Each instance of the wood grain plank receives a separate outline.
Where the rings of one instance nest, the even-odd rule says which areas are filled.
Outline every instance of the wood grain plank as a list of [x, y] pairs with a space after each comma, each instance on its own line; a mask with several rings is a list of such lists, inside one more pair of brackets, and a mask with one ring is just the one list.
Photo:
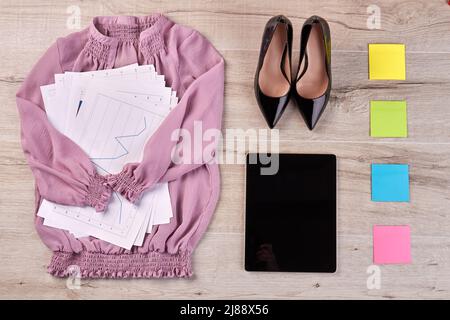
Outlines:
[[[450, 244], [449, 238], [413, 237], [412, 244], [413, 264], [406, 266], [381, 266], [381, 290], [367, 290], [366, 283], [367, 278], [366, 269], [371, 263], [371, 248], [366, 245], [370, 240], [370, 234], [362, 236], [340, 236], [339, 269], [336, 274], [290, 274], [248, 273], [243, 270], [243, 237], [239, 234], [219, 234], [207, 233], [194, 256], [195, 277], [190, 280], [175, 279], [163, 280], [159, 279], [147, 280], [99, 280], [83, 281], [80, 290], [67, 290], [65, 280], [56, 279], [44, 273], [45, 266], [30, 264], [30, 260], [48, 260], [47, 252], [34, 246], [34, 239], [24, 239], [23, 247], [34, 247], [25, 255], [22, 247], [12, 246], [19, 252], [13, 251], [4, 262], [8, 264], [16, 263], [16, 269], [5, 270], [5, 275], [0, 280], [0, 296], [12, 298], [28, 298], [39, 297], [43, 298], [90, 299], [106, 298], [167, 299], [186, 298], [190, 299], [207, 298], [248, 299], [266, 298], [279, 299], [328, 298], [390, 299], [395, 298], [441, 298], [449, 295], [450, 285], [448, 263], [448, 248]], [[17, 268], [26, 266], [21, 272], [17, 272]], [[436, 279], [435, 274], [441, 275]]]
[[[450, 144], [450, 93], [447, 89], [447, 84], [450, 80], [450, 54], [428, 55], [424, 53], [408, 55], [408, 73], [412, 77], [405, 82], [373, 81], [367, 80], [367, 54], [339, 52], [333, 55], [333, 83], [332, 98], [317, 128], [313, 132], [307, 131], [293, 100], [277, 126], [280, 131], [280, 139], [288, 141], [300, 140], [305, 141], [315, 140], [322, 141], [355, 141], [381, 143], [388, 142], [423, 143], [428, 142]], [[253, 81], [257, 53], [245, 51], [225, 51], [223, 54], [227, 62], [225, 110], [223, 124], [224, 128], [240, 128], [245, 129], [254, 128], [263, 129], [267, 127], [254, 98]], [[397, 100], [407, 100], [409, 139], [375, 139], [370, 137], [369, 102], [376, 99]], [[5, 101], [4, 116], [0, 118], [0, 126], [2, 133], [1, 139], [6, 146], [0, 150], [0, 163], [14, 163], [22, 161], [23, 155], [19, 141], [19, 123], [15, 100], [15, 94], [21, 81], [5, 81], [0, 86], [0, 100]], [[428, 66], [433, 66], [432, 71]]]
[[[281, 145], [282, 152], [332, 152], [338, 154], [339, 164], [339, 254], [340, 272], [335, 276], [323, 276], [294, 274], [274, 276], [248, 274], [242, 270], [244, 167], [237, 165], [222, 165], [222, 196], [213, 221], [195, 256], [196, 278], [191, 282], [181, 282], [168, 281], [177, 289], [177, 293], [167, 288], [165, 282], [151, 281], [152, 293], [146, 292], [147, 298], [155, 296], [154, 289], [161, 290], [162, 295], [157, 297], [193, 297], [254, 298], [272, 297], [276, 298], [327, 297], [347, 297], [370, 298], [376, 293], [365, 290], [365, 268], [371, 264], [371, 225], [376, 224], [408, 224], [412, 227], [413, 264], [408, 266], [386, 267], [385, 291], [377, 291], [376, 296], [402, 298], [420, 295], [424, 297], [443, 297], [450, 288], [448, 281], [441, 281], [448, 273], [449, 246], [450, 236], [449, 210], [450, 198], [448, 194], [450, 166], [449, 150], [438, 150], [428, 145], [399, 146], [393, 145], [372, 148], [372, 144], [318, 143], [293, 143]], [[24, 289], [28, 286], [19, 283], [33, 283], [44, 280], [56, 285], [65, 293], [64, 281], [42, 278], [50, 254], [40, 242], [33, 229], [32, 220], [32, 181], [27, 168], [23, 166], [22, 174], [16, 176], [20, 182], [2, 175], [9, 170], [1, 170], [1, 179], [7, 183], [0, 190], [0, 203], [9, 202], [10, 211], [1, 214], [9, 223], [0, 227], [1, 242], [13, 247], [8, 253], [3, 253], [5, 263], [0, 266], [4, 279], [16, 279], [8, 285]], [[394, 204], [372, 203], [370, 199], [370, 166], [371, 161], [390, 162], [409, 162], [411, 166], [411, 204]], [[93, 298], [101, 292], [106, 298], [127, 290], [126, 297], [141, 297], [141, 283], [133, 281], [122, 290], [120, 282], [90, 281], [94, 287], [103, 290], [89, 292], [90, 287], [83, 288], [75, 297]], [[30, 270], [28, 275], [14, 275], [17, 270]], [[416, 275], [427, 273], [426, 280]], [[298, 285], [296, 290], [292, 288], [292, 281]], [[31, 260], [41, 263], [31, 263], [28, 257], [36, 257]], [[351, 275], [355, 272], [359, 273], [356, 279]], [[440, 163], [436, 164], [435, 159], [442, 159]], [[315, 290], [317, 282], [321, 290]], [[264, 282], [264, 291], [260, 284]], [[49, 298], [53, 293], [47, 292]]]
[[[367, 25], [368, 14], [367, 7], [373, 3], [364, 1], [344, 0], [329, 2], [325, 5], [316, 1], [307, 1], [285, 0], [281, 5], [269, 0], [257, 1], [186, 1], [181, 5], [176, 1], [142, 2], [137, 0], [124, 2], [116, 0], [104, 2], [64, 1], [35, 1], [31, 0], [13, 1], [2, 1], [2, 18], [0, 26], [15, 34], [21, 35], [20, 41], [31, 41], [36, 44], [45, 39], [51, 41], [58, 35], [70, 33], [66, 26], [66, 20], [69, 15], [66, 11], [69, 5], [78, 5], [81, 10], [82, 26], [87, 25], [94, 15], [145, 15], [154, 12], [163, 12], [178, 22], [189, 25], [203, 32], [212, 39], [217, 39], [218, 49], [253, 49], [259, 46], [260, 35], [266, 21], [273, 15], [284, 13], [291, 19], [298, 33], [304, 20], [313, 14], [319, 14], [329, 20], [333, 34], [333, 45], [335, 49], [364, 50], [368, 41], [403, 42], [413, 51], [448, 51], [446, 44], [450, 38], [448, 34], [450, 11], [444, 0], [420, 0], [376, 1], [381, 11], [381, 30], [368, 30]], [[47, 37], [48, 32], [53, 37]], [[7, 33], [1, 36], [7, 37]]]
[[65, 12], [70, 5], [78, 5], [81, 10], [82, 27], [87, 26], [94, 15], [118, 15], [122, 14], [145, 15], [154, 12], [163, 12], [176, 21], [197, 29], [206, 35], [219, 50], [254, 50], [259, 48], [261, 35], [264, 25], [270, 16], [284, 12], [290, 16], [296, 29], [296, 39], [303, 22], [307, 17], [318, 13], [329, 20], [332, 32], [332, 47], [337, 50], [367, 50], [367, 43], [376, 42], [396, 42], [405, 43], [408, 51], [433, 52], [449, 52], [448, 45], [450, 38], [448, 31], [450, 27], [450, 10], [443, 0], [428, 0], [376, 1], [381, 10], [382, 30], [368, 30], [366, 23], [368, 16], [366, 10], [371, 3], [362, 1], [346, 0], [327, 2], [326, 6], [316, 1], [303, 1], [289, 0], [283, 1], [283, 6], [274, 6], [271, 1], [185, 1], [181, 7], [177, 1], [150, 2], [132, 1], [85, 2], [79, 1], [41, 1], [25, 0], [19, 1], [2, 1], [2, 18], [0, 22], [1, 33], [0, 38], [4, 48], [0, 53], [2, 61], [9, 56], [23, 62], [12, 66], [16, 74], [23, 74], [30, 69], [31, 65], [58, 36], [63, 36], [73, 31], [67, 28], [66, 24], [69, 14]]

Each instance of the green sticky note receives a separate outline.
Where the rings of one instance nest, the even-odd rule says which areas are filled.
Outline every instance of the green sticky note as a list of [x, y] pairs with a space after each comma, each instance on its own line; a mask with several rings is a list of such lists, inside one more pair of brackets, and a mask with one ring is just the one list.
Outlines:
[[369, 44], [369, 80], [405, 80], [406, 76], [405, 48], [405, 44]]
[[379, 100], [370, 102], [370, 135], [373, 137], [407, 137], [408, 134], [407, 129], [407, 108], [406, 101], [383, 101]]

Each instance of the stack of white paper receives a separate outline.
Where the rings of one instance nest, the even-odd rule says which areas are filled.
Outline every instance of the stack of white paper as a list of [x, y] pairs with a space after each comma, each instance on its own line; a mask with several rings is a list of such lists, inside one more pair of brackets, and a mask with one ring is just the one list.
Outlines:
[[[89, 156], [100, 174], [119, 173], [127, 162], [140, 162], [145, 144], [178, 101], [175, 92], [165, 85], [164, 76], [157, 74], [153, 65], [139, 66], [135, 64], [121, 68], [89, 72], [69, 72], [55, 75], [55, 83], [41, 87], [42, 94], [48, 118], [54, 127], [77, 143]], [[141, 246], [146, 233], [150, 233], [154, 225], [169, 223], [173, 215], [167, 183], [162, 183], [145, 192], [137, 205], [133, 205], [119, 194], [114, 192], [105, 212], [97, 213], [93, 208], [66, 206], [57, 204], [44, 200], [37, 214], [44, 218], [44, 225], [68, 230], [77, 237], [93, 236], [130, 250], [133, 245]]]

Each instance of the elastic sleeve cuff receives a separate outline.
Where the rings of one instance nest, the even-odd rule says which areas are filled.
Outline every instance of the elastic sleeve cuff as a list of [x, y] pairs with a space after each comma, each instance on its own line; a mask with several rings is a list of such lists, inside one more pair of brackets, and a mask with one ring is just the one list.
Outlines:
[[96, 173], [94, 174], [96, 175], [90, 176], [88, 190], [87, 189], [86, 200], [87, 205], [92, 207], [98, 212], [102, 212], [106, 209], [110, 199], [112, 193], [112, 189], [108, 186], [106, 178]]
[[108, 185], [123, 196], [129, 201], [135, 204], [140, 197], [143, 191], [143, 187], [140, 183], [136, 182], [131, 171], [132, 170], [125, 170], [118, 174], [110, 175], [107, 177], [107, 181]]

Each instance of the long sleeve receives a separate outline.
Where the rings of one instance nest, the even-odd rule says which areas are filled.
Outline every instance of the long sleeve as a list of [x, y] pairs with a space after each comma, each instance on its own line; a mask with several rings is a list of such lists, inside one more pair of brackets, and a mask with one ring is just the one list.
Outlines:
[[[21, 139], [24, 153], [34, 175], [39, 193], [46, 199], [60, 204], [82, 206], [92, 206], [98, 211], [104, 211], [111, 195], [111, 189], [106, 183], [106, 179], [97, 174], [94, 166], [83, 150], [72, 141], [54, 128], [48, 120], [46, 114], [40, 91], [40, 86], [52, 83], [54, 74], [62, 72], [57, 42], [54, 43], [34, 67], [23, 83], [16, 95], [17, 104], [21, 122]], [[62, 108], [67, 106], [58, 106]]]
[[159, 182], [172, 181], [198, 167], [215, 160], [215, 150], [218, 144], [223, 110], [224, 82], [224, 60], [212, 45], [199, 32], [195, 31], [182, 42], [178, 48], [179, 62], [178, 70], [182, 95], [181, 100], [146, 144], [143, 159], [140, 163], [131, 163], [126, 165], [120, 174], [110, 176], [108, 180], [110, 185], [132, 202], [136, 202], [143, 192]]

